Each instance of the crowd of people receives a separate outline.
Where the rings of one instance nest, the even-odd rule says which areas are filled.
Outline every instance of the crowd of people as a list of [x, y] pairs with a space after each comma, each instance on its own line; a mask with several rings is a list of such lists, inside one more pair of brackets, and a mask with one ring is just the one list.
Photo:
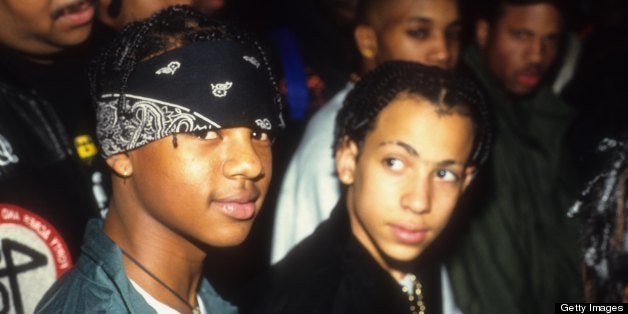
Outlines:
[[626, 201], [628, 140], [625, 43], [619, 39], [628, 36], [627, 6], [620, 0], [348, 0], [255, 2], [244, 0], [0, 0], [0, 313], [554, 313], [554, 303], [628, 302], [628, 205]]

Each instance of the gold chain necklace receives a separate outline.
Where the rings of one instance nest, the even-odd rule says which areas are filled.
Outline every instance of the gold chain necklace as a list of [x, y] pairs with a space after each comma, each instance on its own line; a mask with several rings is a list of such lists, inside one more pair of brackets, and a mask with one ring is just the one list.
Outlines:
[[198, 304], [195, 306], [190, 305], [187, 300], [181, 296], [173, 289], [164, 282], [153, 273], [146, 268], [146, 267], [133, 257], [124, 250], [120, 248], [120, 249], [124, 256], [128, 258], [132, 262], [159, 284], [165, 288], [190, 309], [192, 314], [201, 314], [200, 308]]
[[423, 301], [422, 285], [416, 278], [415, 274], [407, 274], [402, 281], [403, 286], [402, 291], [407, 294], [410, 304], [410, 313], [415, 314], [425, 314], [425, 310], [426, 308]]

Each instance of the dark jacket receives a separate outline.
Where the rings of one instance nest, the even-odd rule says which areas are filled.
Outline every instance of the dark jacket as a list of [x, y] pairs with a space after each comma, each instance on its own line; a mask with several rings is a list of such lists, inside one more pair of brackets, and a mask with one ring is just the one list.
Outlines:
[[[99, 205], [106, 206], [107, 189], [104, 165], [97, 152], [90, 151], [93, 155], [84, 159], [80, 158], [74, 145], [75, 139], [91, 138], [94, 116], [88, 101], [86, 84], [79, 66], [46, 66], [34, 64], [1, 51], [0, 68], [0, 209], [2, 213], [0, 221], [0, 240], [5, 249], [0, 258], [13, 264], [3, 276], [7, 276], [11, 284], [5, 287], [0, 283], [0, 288], [11, 301], [0, 304], [0, 311], [31, 312], [46, 288], [77, 259], [85, 226], [88, 219], [99, 215]], [[11, 257], [18, 253], [27, 255], [31, 261], [22, 263]]]
[[580, 253], [578, 243], [577, 223], [567, 216], [568, 209], [575, 199], [579, 179], [565, 139], [568, 129], [575, 117], [575, 111], [557, 98], [547, 84], [540, 86], [529, 98], [515, 99], [506, 95], [495, 79], [489, 74], [477, 49], [469, 49], [464, 56], [464, 63], [483, 87], [490, 103], [496, 126], [492, 153], [477, 180], [487, 184], [485, 194], [475, 200], [476, 213], [469, 222], [469, 232], [462, 235], [448, 267], [458, 306], [465, 313], [554, 313], [554, 302], [579, 302], [582, 290], [579, 278]]
[[[267, 313], [319, 313], [324, 314], [341, 313], [380, 314], [409, 313], [411, 305], [407, 295], [402, 292], [401, 287], [386, 271], [381, 268], [350, 232], [347, 210], [342, 199], [331, 214], [330, 218], [321, 224], [313, 234], [300, 243], [262, 279], [253, 287], [251, 296], [247, 296], [248, 301], [255, 300], [242, 308], [242, 312]], [[423, 266], [417, 275], [424, 287], [424, 302], [429, 313], [439, 313], [441, 304], [440, 295], [440, 272], [437, 266]]]

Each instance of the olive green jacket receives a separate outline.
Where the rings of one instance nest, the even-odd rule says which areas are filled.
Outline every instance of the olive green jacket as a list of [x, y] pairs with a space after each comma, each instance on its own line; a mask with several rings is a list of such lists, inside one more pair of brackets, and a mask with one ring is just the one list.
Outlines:
[[580, 255], [576, 222], [566, 216], [566, 212], [575, 199], [579, 181], [565, 143], [566, 133], [575, 116], [575, 112], [552, 93], [550, 86], [542, 86], [529, 98], [515, 100], [505, 94], [494, 79], [487, 73], [477, 49], [474, 47], [465, 52], [464, 61], [485, 91], [494, 116], [495, 131], [493, 151], [482, 173], [485, 193], [475, 200], [472, 217], [468, 222], [468, 231], [461, 236], [448, 267], [457, 303], [464, 313], [554, 313], [554, 302], [580, 302], [582, 291], [579, 277]]

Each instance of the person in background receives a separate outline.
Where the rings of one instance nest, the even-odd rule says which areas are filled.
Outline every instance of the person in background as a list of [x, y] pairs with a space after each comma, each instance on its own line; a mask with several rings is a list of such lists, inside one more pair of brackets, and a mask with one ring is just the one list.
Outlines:
[[628, 2], [615, 0], [590, 1], [582, 0], [584, 6], [588, 8], [580, 33], [581, 45], [580, 51], [573, 75], [561, 93], [561, 97], [568, 103], [577, 109], [578, 116], [570, 131], [570, 145], [574, 149], [577, 160], [577, 166], [587, 178], [592, 176], [599, 170], [595, 150], [591, 149], [604, 138], [619, 138], [624, 133], [628, 132], [628, 108], [623, 101], [628, 98], [628, 89], [624, 88], [628, 83], [628, 78], [625, 74], [628, 70], [628, 60], [622, 56], [628, 55], [628, 42], [616, 39], [623, 38], [628, 38]]
[[628, 133], [624, 133], [623, 139], [604, 138], [598, 145], [596, 152], [603, 157], [601, 164], [596, 175], [590, 180], [569, 212], [570, 216], [580, 218], [583, 226], [583, 276], [585, 301], [592, 303], [628, 303], [628, 200], [627, 196], [628, 178]]
[[103, 24], [113, 30], [119, 31], [125, 26], [134, 21], [138, 21], [149, 17], [158, 11], [167, 7], [179, 4], [182, 5], [188, 5], [192, 3], [192, 0], [161, 0], [157, 1], [153, 0], [98, 0], [98, 20]]
[[342, 196], [328, 219], [319, 226], [314, 233], [295, 246], [283, 260], [273, 266], [269, 274], [253, 286], [255, 303], [242, 309], [256, 313], [456, 313], [456, 308], [452, 303], [448, 280], [441, 275], [441, 263], [437, 255], [428, 254], [428, 250], [444, 229], [453, 213], [459, 198], [469, 185], [488, 153], [490, 139], [488, 115], [481, 96], [476, 86], [448, 71], [408, 61], [390, 61], [382, 64], [360, 80], [348, 95], [336, 119], [334, 147], [337, 173], [343, 185]]
[[98, 12], [97, 17], [100, 22], [112, 30], [119, 31], [129, 23], [147, 18], [156, 12], [167, 7], [177, 5], [193, 5], [199, 10], [207, 14], [212, 14], [224, 7], [226, 0], [161, 0], [157, 1], [153, 0], [98, 0]]
[[1, 0], [0, 5], [0, 262], [0, 313], [32, 313], [38, 301], [57, 278], [71, 267], [78, 257], [82, 236], [87, 220], [105, 210], [107, 202], [106, 168], [95, 145], [94, 114], [90, 105], [87, 81], [84, 71], [91, 48], [95, 9], [93, 1], [75, 0], [35, 1]]
[[[356, 11], [357, 25], [354, 30], [354, 38], [359, 56], [359, 73], [366, 73], [384, 61], [393, 60], [407, 60], [452, 70], [458, 60], [460, 24], [458, 6], [456, 0], [358, 0]], [[330, 153], [330, 148], [333, 144], [333, 131], [334, 118], [348, 92], [353, 88], [353, 82], [348, 82], [327, 104], [317, 111], [308, 123], [302, 139], [290, 161], [279, 190], [275, 213], [271, 252], [271, 263], [277, 262], [296, 244], [312, 232], [320, 222], [327, 218], [340, 197], [340, 184], [335, 174], [334, 160]]]
[[175, 312], [182, 313], [236, 313], [236, 307], [223, 299], [202, 275], [204, 260], [210, 247], [233, 247], [244, 241], [262, 205], [272, 174], [271, 139], [283, 126], [279, 93], [265, 53], [257, 41], [241, 31], [208, 18], [203, 14], [185, 6], [174, 6], [126, 27], [91, 65], [90, 72], [91, 93], [97, 108], [97, 133], [102, 153], [112, 171], [112, 194], [106, 219], [90, 219], [80, 259], [76, 266], [51, 287], [36, 309], [37, 313], [73, 313], [96, 312], [119, 313]]
[[464, 313], [554, 313], [554, 302], [577, 302], [581, 300], [581, 283], [579, 275], [578, 225], [567, 217], [566, 212], [575, 197], [579, 180], [577, 171], [573, 166], [573, 155], [568, 148], [566, 138], [569, 127], [574, 120], [575, 112], [552, 92], [551, 81], [553, 71], [558, 63], [568, 19], [567, 9], [561, 1], [519, 0], [490, 1], [475, 24], [475, 43], [463, 54], [462, 71], [474, 76], [483, 88], [495, 119], [495, 144], [485, 172], [477, 177], [483, 191], [476, 194], [470, 220], [461, 221], [469, 229], [461, 229], [459, 245], [453, 252], [448, 267], [457, 303]]

